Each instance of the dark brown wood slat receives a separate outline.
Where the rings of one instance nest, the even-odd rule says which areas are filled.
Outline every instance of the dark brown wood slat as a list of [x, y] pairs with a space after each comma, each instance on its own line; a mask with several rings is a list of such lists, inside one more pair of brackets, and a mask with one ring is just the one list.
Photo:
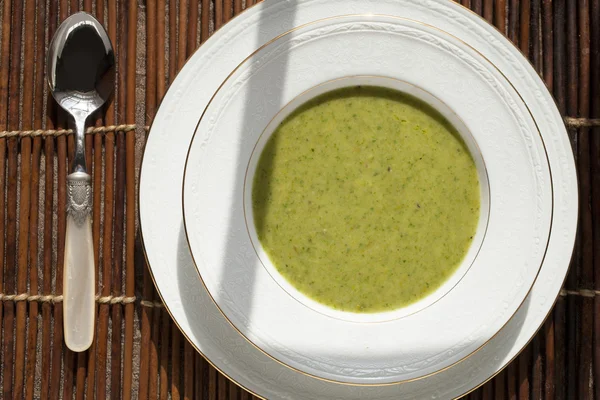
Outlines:
[[227, 386], [228, 382], [226, 377], [220, 373], [217, 372], [218, 377], [217, 386], [217, 399], [220, 400], [227, 400]]
[[506, 373], [505, 371], [501, 371], [496, 377], [493, 382], [495, 391], [494, 394], [494, 399], [505, 399], [506, 397]]
[[[146, 124], [150, 125], [154, 116], [156, 100], [156, 0], [150, 0], [146, 2], [146, 85], [145, 89], [146, 93], [145, 100], [146, 113], [145, 114]], [[150, 363], [155, 361], [152, 356], [156, 354], [156, 344], [151, 340], [152, 334], [153, 308], [147, 307], [141, 307], [141, 333], [139, 375], [139, 390], [138, 395], [140, 400], [144, 400], [149, 399], [150, 381], [157, 376], [150, 376], [154, 371], [154, 366]], [[152, 299], [154, 295], [153, 290], [153, 284], [147, 268], [143, 269], [143, 299]]]
[[163, 97], [167, 86], [166, 71], [166, 43], [167, 39], [166, 32], [166, 0], [157, 0], [157, 15], [156, 34], [157, 38], [156, 49], [157, 61], [156, 65], [157, 73], [157, 95], [159, 102]]
[[531, 38], [530, 51], [530, 59], [537, 72], [541, 75], [542, 73], [542, 44], [541, 23], [542, 25], [541, 16], [541, 0], [531, 0], [531, 27], [530, 34]]
[[519, 381], [518, 396], [519, 400], [530, 400], [530, 387], [529, 368], [530, 364], [531, 352], [530, 345], [528, 345], [518, 357], [517, 359], [518, 361]]
[[482, 400], [494, 400], [494, 383], [492, 380], [482, 387], [481, 396]]
[[[31, 138], [21, 138], [20, 143], [20, 152], [21, 158], [20, 167], [20, 188], [18, 250], [17, 287], [17, 293], [26, 293], [27, 289], [29, 246], [30, 211], [32, 190], [31, 172], [31, 163], [32, 143]], [[15, 370], [14, 379], [14, 397], [20, 399], [24, 394], [25, 372], [25, 351], [27, 339], [26, 334], [26, 322], [27, 302], [16, 302]], [[33, 126], [33, 86], [34, 64], [30, 62], [23, 62], [23, 85], [21, 94], [22, 106], [22, 115], [21, 126]], [[23, 60], [31, 60], [34, 56], [34, 39], [35, 29], [24, 29]], [[24, 5], [26, 18], [30, 18], [34, 20], [35, 4], [33, 0], [27, 0]], [[22, 21], [13, 27], [18, 30]], [[18, 111], [13, 108], [12, 112]]]
[[505, 36], [507, 33], [507, 13], [506, 15], [507, 7], [507, 0], [495, 0], [494, 7], [494, 24]]
[[478, 389], [470, 394], [469, 393], [468, 400], [481, 400], [482, 398], [483, 389], [481, 388]]
[[[592, 134], [590, 140], [591, 153], [592, 201], [592, 211], [593, 231], [597, 234], [593, 234], [593, 252], [594, 290], [600, 290], [600, 255], [600, 220], [600, 127], [592, 128]], [[590, 78], [591, 94], [590, 115], [594, 118], [600, 117], [600, 0], [591, 0], [590, 10], [590, 46], [591, 50], [590, 67]], [[595, 399], [600, 399], [600, 297], [596, 295], [594, 299], [593, 330], [593, 378]]]
[[552, 0], [543, 0], [542, 11], [542, 32], [543, 64], [543, 77], [549, 90], [552, 92], [553, 88], [553, 76], [554, 72], [553, 67], [553, 58], [554, 54], [553, 47], [553, 21]]
[[201, 7], [201, 41], [202, 43], [208, 39], [209, 35], [209, 23], [211, 19], [210, 6], [212, 0], [202, 0]]
[[250, 400], [253, 396], [248, 392], [244, 390], [241, 390], [240, 396], [240, 400]]
[[518, 46], [525, 56], [530, 57], [530, 42], [531, 20], [531, 13], [530, 4], [529, 0], [525, 0], [525, 2], [521, 4], [521, 13], [519, 29], [519, 33]]
[[517, 384], [518, 372], [517, 370], [518, 362], [516, 358], [513, 362], [508, 365], [507, 370], [507, 378], [506, 376], [507, 384], [507, 400], [517, 400], [518, 388]]
[[176, 73], [177, 59], [177, 5], [176, 0], [169, 0], [169, 17], [168, 21], [169, 25], [169, 66], [168, 64], [169, 72], [169, 84], [173, 82]]
[[198, 0], [188, 0], [189, 4], [188, 5], [187, 43], [187, 58], [195, 51], [197, 46], [198, 12], [199, 3]]
[[169, 384], [168, 377], [169, 350], [170, 340], [170, 317], [165, 309], [161, 314], [160, 350], [160, 367], [159, 376], [160, 382], [159, 386], [160, 388], [159, 399], [167, 399], [168, 397]]
[[215, 14], [215, 20], [214, 22], [215, 30], [219, 29], [222, 26], [223, 22], [223, 0], [214, 0]]
[[540, 351], [541, 345], [541, 332], [539, 332], [534, 337], [531, 343], [532, 362], [531, 381], [531, 398], [534, 400], [541, 400], [543, 391], [542, 388], [543, 385], [542, 354]]
[[[52, 293], [52, 272], [54, 240], [53, 233], [55, 227], [53, 218], [54, 200], [54, 174], [55, 138], [47, 137], [44, 141], [45, 165], [45, 208], [44, 212], [45, 220], [44, 245], [44, 268], [43, 287], [44, 293]], [[53, 308], [50, 303], [42, 303], [42, 366], [41, 387], [52, 389], [52, 369], [57, 368], [54, 363], [54, 353], [59, 350], [53, 348], [51, 339], [52, 331], [52, 314]], [[49, 12], [47, 16], [48, 32], [48, 40], [55, 32], [57, 25], [56, 11], [57, 7], [57, 0], [49, 0]], [[51, 129], [55, 127], [56, 113], [56, 105], [53, 101], [51, 95], [47, 93], [46, 120], [46, 128]], [[41, 390], [41, 398], [45, 400], [49, 398], [51, 390]]]
[[[43, 141], [41, 137], [35, 137], [33, 141], [32, 166], [32, 189], [30, 213], [30, 251], [29, 255], [30, 269], [30, 275], [29, 292], [33, 295], [39, 294], [38, 267], [38, 232], [40, 217], [39, 197], [41, 157]], [[45, 4], [42, 0], [38, 0], [31, 12], [35, 13], [36, 39], [35, 54], [36, 64], [35, 69], [33, 123], [34, 128], [43, 128], [43, 112], [45, 52], [45, 27], [46, 19]], [[27, 352], [27, 359], [25, 389], [25, 399], [30, 400], [34, 399], [35, 382], [37, 375], [36, 365], [39, 359], [37, 356], [39, 304], [32, 301], [29, 305], [29, 318]]]
[[[3, 5], [2, 32], [2, 38], [0, 56], [0, 129], [8, 130], [8, 90], [10, 55], [11, 31], [11, 2], [5, 1]], [[5, 224], [6, 218], [6, 210], [5, 191], [7, 187], [5, 163], [6, 163], [7, 142], [5, 138], [0, 138], [0, 293], [4, 293], [4, 271], [7, 267], [5, 262], [6, 250], [5, 244], [6, 236]], [[3, 349], [3, 335], [2, 330], [4, 323], [4, 306], [0, 306], [0, 345]], [[7, 358], [6, 354], [2, 352], [0, 360], [3, 364], [10, 362]], [[0, 383], [2, 386], [2, 393], [4, 393], [4, 377], [0, 376]]]
[[194, 378], [195, 388], [194, 395], [194, 399], [199, 399], [208, 398], [205, 395], [207, 391], [207, 387], [206, 382], [204, 375], [205, 370], [204, 363], [205, 361], [199, 353], [196, 353], [194, 359], [194, 371], [195, 375]]
[[[594, 282], [593, 257], [593, 234], [592, 217], [590, 200], [591, 196], [590, 157], [589, 128], [580, 128], [578, 134], [578, 167], [580, 198], [580, 219], [579, 223], [581, 231], [581, 272], [577, 288], [592, 289]], [[594, 302], [592, 298], [583, 297], [580, 302], [581, 308], [581, 320], [578, 334], [580, 335], [578, 366], [578, 395], [581, 400], [593, 399], [592, 370], [592, 346]], [[579, 78], [578, 85], [579, 91], [578, 106], [579, 104], [578, 117], [589, 117], [590, 107], [589, 101], [590, 85], [590, 35], [589, 0], [579, 0], [578, 6]]]
[[[5, 293], [16, 294], [17, 286], [15, 281], [17, 261], [17, 219], [18, 155], [18, 138], [9, 138], [8, 143], [7, 186], [6, 260], [4, 277], [5, 281]], [[23, 4], [22, 2], [13, 3], [11, 26], [12, 33], [10, 51], [10, 63], [8, 101], [8, 129], [13, 130], [19, 129], [19, 110], [20, 92], [19, 87], [20, 65], [21, 35]], [[5, 367], [3, 371], [3, 390], [4, 398], [12, 398], [14, 391], [14, 360], [15, 354], [13, 349], [14, 343], [14, 328], [15, 308], [13, 302], [4, 302], [4, 343], [3, 354], [6, 360], [12, 360]]]
[[172, 373], [171, 382], [171, 396], [172, 400], [179, 400], [181, 396], [181, 390], [180, 392], [181, 382], [181, 365], [180, 361], [181, 347], [181, 333], [177, 327], [173, 322], [172, 327], [171, 339], [172, 337], [171, 345], [172, 349], [171, 350], [172, 355], [171, 356]]
[[[132, 298], [135, 294], [135, 266], [134, 261], [135, 239], [135, 131], [128, 131], [126, 135], [126, 266], [126, 286], [125, 295]], [[125, 121], [135, 121], [135, 103], [136, 97], [135, 93], [136, 83], [135, 79], [136, 53], [137, 0], [129, 0], [127, 8], [127, 24], [128, 28], [127, 41], [127, 56], [126, 75], [127, 83], [126, 87], [127, 95]], [[134, 311], [134, 303], [125, 304], [125, 322], [123, 380], [123, 400], [131, 399], [132, 394], [133, 361]]]
[[185, 7], [181, 7], [181, 4], [185, 4], [187, 0], [179, 0], [182, 1], [179, 8], [178, 34], [178, 69], [182, 68], [185, 62], [187, 55], [187, 29], [186, 31], [187, 23], [187, 11]]
[[216, 400], [217, 398], [218, 377], [219, 373], [216, 370], [212, 365], [208, 365], [207, 367], [208, 373], [208, 395], [209, 393], [208, 399], [211, 400]]
[[551, 312], [543, 327], [545, 339], [545, 352], [544, 375], [544, 399], [555, 399], [555, 359], [554, 336], [554, 318]]
[[185, 365], [183, 372], [183, 398], [186, 400], [190, 400], [194, 398], [194, 361], [195, 351], [186, 339], [184, 342], [184, 360], [183, 365]]
[[521, 0], [510, 0], [510, 6], [508, 14], [509, 15], [508, 26], [508, 37], [517, 47], [519, 44], [519, 28], [520, 22], [521, 12], [519, 5]]
[[239, 398], [239, 393], [241, 389], [234, 383], [233, 382], [228, 380], [227, 382], [228, 384], [227, 392], [228, 394], [228, 400], [238, 400]]
[[482, 15], [483, 11], [483, 5], [482, 0], [471, 0], [471, 7], [472, 11], [473, 11], [479, 15]]
[[[108, 132], [104, 138], [104, 196], [103, 200], [104, 210], [102, 233], [102, 250], [98, 270], [102, 277], [101, 296], [109, 296], [111, 292], [112, 268], [112, 248], [114, 196], [114, 132]], [[104, 303], [98, 306], [96, 347], [96, 378], [95, 393], [97, 398], [107, 398], [107, 368], [108, 344], [109, 304]], [[112, 43], [116, 43], [117, 30], [116, 19], [116, 3], [110, 0], [107, 4], [107, 30]], [[111, 125], [115, 122], [114, 100], [106, 108], [105, 123]], [[97, 9], [98, 16], [104, 15], [104, 10]], [[99, 171], [102, 164], [96, 164]]]
[[[114, 229], [114, 245], [112, 291], [113, 296], [119, 296], [123, 294], [122, 286], [123, 264], [125, 200], [125, 171], [126, 167], [125, 152], [125, 134], [121, 132], [116, 132], [116, 164]], [[121, 1], [117, 4], [119, 8], [117, 13], [118, 23], [117, 65], [119, 69], [117, 76], [118, 82], [116, 95], [118, 108], [116, 123], [125, 123], [126, 103], [126, 76], [124, 69], [127, 59], [126, 37], [127, 31], [127, 25], [126, 2]], [[123, 307], [116, 303], [112, 308], [111, 379], [111, 396], [115, 399], [122, 398], [122, 341]]]
[[[575, 116], [578, 112], [578, 55], [577, 2], [566, 1], [566, 38], [567, 44], [566, 48], [567, 62], [566, 68], [567, 72], [567, 115]], [[578, 398], [577, 365], [580, 354], [580, 348], [579, 344], [580, 338], [579, 330], [580, 324], [580, 299], [573, 296], [568, 296], [567, 301], [566, 361], [566, 386], [568, 399]], [[576, 247], [574, 261], [567, 278], [567, 289], [577, 289], [581, 270], [582, 253], [581, 240], [581, 227], [580, 225]], [[569, 132], [571, 136], [575, 154], [579, 156], [579, 146], [577, 133], [574, 129]]]
[[[150, 370], [149, 374], [148, 397], [150, 399], [156, 399], [158, 395], [158, 388], [159, 366], [158, 349], [160, 329], [160, 322], [161, 310], [157, 308], [153, 310], [152, 316], [151, 337], [151, 343], [149, 349], [150, 361], [149, 366]], [[154, 293], [152, 293], [154, 297], [158, 296]]]
[[232, 1], [230, 0], [222, 0], [223, 2], [223, 17], [224, 23], [228, 22], [231, 19], [232, 15]]

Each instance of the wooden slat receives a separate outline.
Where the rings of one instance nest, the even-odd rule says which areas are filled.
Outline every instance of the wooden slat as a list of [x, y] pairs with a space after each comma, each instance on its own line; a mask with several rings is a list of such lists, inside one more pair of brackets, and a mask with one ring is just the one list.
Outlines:
[[[594, 284], [593, 253], [593, 240], [592, 217], [590, 200], [591, 196], [589, 128], [580, 128], [578, 134], [578, 171], [580, 186], [580, 217], [581, 239], [581, 271], [577, 288], [592, 289]], [[578, 395], [581, 400], [593, 399], [592, 370], [592, 347], [594, 300], [590, 298], [581, 298], [581, 318], [578, 333], [580, 337], [579, 346], [578, 373]], [[578, 5], [578, 48], [579, 52], [578, 113], [579, 117], [589, 117], [590, 107], [589, 101], [590, 85], [590, 37], [589, 0], [579, 0]]]
[[[579, 78], [578, 73], [577, 2], [566, 1], [566, 38], [567, 44], [566, 48], [567, 92], [567, 99], [566, 103], [567, 115], [578, 115], [578, 88]], [[579, 342], [580, 312], [580, 299], [570, 296], [567, 300], [566, 361], [566, 395], [568, 399], [578, 398], [577, 367], [580, 352]], [[580, 225], [577, 239], [574, 260], [568, 275], [566, 287], [570, 289], [578, 287], [582, 259], [581, 236], [581, 227]], [[573, 148], [577, 160], [579, 153], [578, 132], [572, 129], [569, 133], [572, 139]], [[580, 169], [578, 160], [578, 170]]]
[[[146, 109], [145, 116], [147, 125], [151, 124], [154, 114], [154, 110], [156, 102], [156, 6], [156, 0], [150, 0], [146, 2], [146, 64], [145, 105]], [[154, 309], [147, 307], [142, 307], [141, 312], [141, 333], [139, 373], [139, 391], [138, 395], [140, 400], [144, 400], [149, 399], [150, 381], [155, 378], [150, 376], [154, 371], [155, 365], [150, 363], [156, 361], [154, 357], [156, 353], [155, 343], [151, 342], [152, 332], [152, 316]], [[147, 299], [153, 299], [153, 286], [150, 275], [146, 267], [144, 268], [143, 275], [143, 297]]]
[[[32, 189], [30, 213], [30, 250], [29, 254], [30, 270], [29, 292], [34, 295], [39, 293], [38, 270], [38, 256], [39, 252], [38, 243], [38, 231], [41, 213], [39, 203], [41, 155], [43, 142], [41, 137], [35, 137], [33, 141], [32, 170]], [[38, 0], [31, 12], [35, 15], [36, 37], [35, 58], [38, 62], [35, 67], [33, 125], [34, 128], [43, 128], [43, 117], [44, 111], [43, 107], [45, 62], [45, 5], [43, 1]], [[37, 302], [31, 302], [29, 306], [29, 316], [26, 377], [25, 386], [25, 399], [33, 400], [37, 375], [36, 366], [38, 362], [37, 348], [38, 340], [38, 320], [39, 306]]]
[[187, 36], [187, 58], [194, 52], [197, 46], [198, 12], [199, 4], [198, 0], [188, 0], [188, 13]]
[[521, 15], [521, 11], [519, 6], [520, 2], [519, 0], [510, 0], [510, 4], [508, 26], [508, 31], [507, 35], [510, 40], [517, 46], [519, 45], [519, 34], [518, 36]]
[[201, 4], [201, 43], [207, 40], [209, 36], [209, 22], [212, 18], [211, 17], [210, 8], [211, 0], [202, 0]]
[[223, 22], [223, 0], [214, 0], [215, 14], [215, 18], [214, 22], [215, 30], [219, 29], [222, 26]]
[[[0, 129], [8, 129], [8, 104], [10, 51], [11, 37], [11, 2], [6, 1], [3, 5], [2, 34], [2, 39], [0, 57]], [[6, 253], [5, 240], [7, 233], [5, 229], [6, 214], [5, 207], [5, 191], [7, 187], [5, 163], [6, 163], [6, 139], [0, 138], [0, 234], [1, 238], [0, 243], [0, 292], [4, 292], [4, 272], [7, 267], [5, 261]], [[4, 337], [2, 330], [4, 323], [4, 306], [0, 306], [0, 340]], [[3, 350], [1, 359], [3, 364], [11, 362]], [[2, 385], [2, 393], [4, 393], [6, 375], [0, 377]], [[2, 348], [4, 348], [2, 340]]]
[[493, 21], [493, 7], [494, 3], [493, 0], [483, 0], [483, 16], [488, 22], [492, 23]]
[[[123, 294], [122, 286], [123, 282], [122, 276], [123, 272], [125, 212], [125, 172], [126, 168], [125, 135], [122, 131], [116, 133], [116, 170], [114, 208], [114, 246], [113, 265], [112, 294], [117, 297]], [[121, 1], [117, 12], [118, 22], [118, 42], [116, 46], [117, 65], [119, 69], [117, 76], [118, 81], [116, 98], [118, 109], [116, 123], [125, 123], [126, 103], [126, 75], [123, 71], [127, 61], [126, 37], [127, 33], [127, 22], [126, 3]], [[122, 398], [122, 345], [122, 337], [123, 309], [121, 305], [115, 304], [112, 309], [111, 378], [111, 394], [113, 398], [118, 399]]]
[[[9, 138], [8, 143], [7, 186], [6, 261], [4, 275], [6, 293], [16, 293], [17, 285], [14, 278], [18, 275], [16, 271], [17, 257], [17, 216], [18, 158], [18, 138]], [[8, 101], [8, 128], [12, 130], [19, 129], [19, 112], [20, 90], [19, 86], [21, 43], [21, 30], [23, 6], [22, 2], [13, 3], [11, 27], [12, 33], [10, 51], [10, 64]], [[14, 341], [14, 303], [4, 301], [4, 322], [3, 331], [4, 341], [3, 354], [6, 360], [13, 360], [10, 364], [6, 362], [3, 371], [3, 390], [4, 398], [13, 398], [14, 389], [14, 366], [18, 370], [20, 361], [17, 359], [15, 364]]]
[[[135, 131], [128, 131], [126, 135], [126, 255], [126, 286], [125, 295], [132, 298], [135, 294], [135, 267], [134, 260], [135, 236]], [[127, 8], [127, 21], [128, 31], [127, 36], [126, 93], [126, 106], [125, 121], [135, 121], [135, 103], [136, 97], [135, 93], [136, 85], [135, 78], [136, 54], [137, 0], [129, 0]], [[133, 361], [134, 311], [134, 304], [130, 303], [125, 305], [125, 324], [123, 378], [123, 400], [131, 399], [132, 394]]]
[[[20, 143], [21, 166], [20, 171], [20, 194], [19, 215], [18, 252], [17, 285], [17, 293], [27, 293], [28, 250], [29, 226], [29, 218], [31, 194], [31, 138], [21, 138]], [[24, 391], [24, 377], [26, 333], [26, 302], [16, 302], [15, 368], [14, 385], [14, 394], [15, 398], [22, 398]], [[32, 126], [32, 110], [33, 63], [24, 63], [24, 79], [22, 95], [23, 107], [23, 120], [28, 126]], [[33, 55], [33, 48], [34, 40], [33, 36], [34, 30], [25, 28], [24, 48], [24, 59], [31, 59]], [[27, 1], [26, 15], [31, 16], [32, 1]], [[21, 29], [17, 24], [14, 29]], [[16, 109], [11, 112], [18, 112]]]
[[[593, 254], [594, 290], [600, 290], [600, 244], [600, 208], [600, 128], [596, 127], [592, 129], [590, 144], [592, 203], [592, 213], [593, 229], [596, 233], [593, 237]], [[590, 109], [590, 116], [594, 118], [600, 117], [600, 0], [591, 0], [590, 9], [590, 47], [591, 51], [590, 66], [590, 96], [591, 100]], [[593, 325], [593, 386], [595, 399], [600, 399], [600, 296], [594, 296]]]

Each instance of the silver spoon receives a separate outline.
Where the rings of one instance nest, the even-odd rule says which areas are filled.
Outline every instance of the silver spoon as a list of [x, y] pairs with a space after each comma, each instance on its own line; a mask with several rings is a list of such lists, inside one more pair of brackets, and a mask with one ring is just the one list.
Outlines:
[[63, 281], [64, 336], [67, 347], [73, 351], [80, 352], [90, 347], [94, 336], [95, 306], [95, 273], [91, 224], [91, 205], [92, 199], [91, 178], [86, 169], [84, 138], [87, 119], [107, 101], [113, 92], [115, 59], [113, 49], [108, 35], [100, 23], [87, 13], [80, 12], [70, 16], [58, 28], [50, 44], [47, 61], [47, 78], [51, 93], [57, 102], [74, 120], [75, 150], [72, 167], [72, 173], [67, 176], [67, 218]]

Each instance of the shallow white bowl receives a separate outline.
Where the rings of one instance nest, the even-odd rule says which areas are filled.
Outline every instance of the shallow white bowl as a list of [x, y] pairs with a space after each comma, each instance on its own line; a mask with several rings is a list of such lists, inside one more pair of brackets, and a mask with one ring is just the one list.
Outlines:
[[[552, 217], [552, 188], [546, 152], [536, 124], [519, 95], [494, 65], [465, 43], [430, 25], [402, 18], [371, 15], [357, 15], [325, 19], [304, 25], [262, 47], [242, 64], [223, 83], [204, 112], [190, 146], [184, 181], [184, 220], [190, 248], [200, 274], [212, 298], [232, 325], [255, 346], [286, 366], [318, 378], [352, 385], [375, 385], [399, 383], [426, 377], [453, 365], [475, 353], [505, 325], [525, 299], [535, 281], [545, 255]], [[411, 91], [437, 108], [459, 128], [476, 159], [482, 183], [482, 219], [473, 245], [459, 270], [433, 294], [406, 308], [378, 314], [361, 314], [336, 311], [307, 298], [278, 274], [260, 247], [252, 225], [251, 189], [252, 175], [261, 148], [279, 122], [298, 103], [329, 88], [369, 83]]]
[[[415, 85], [396, 79], [377, 76], [353, 76], [329, 81], [321, 84], [300, 94], [283, 107], [269, 123], [259, 138], [256, 145], [252, 151], [244, 179], [243, 199], [245, 223], [253, 246], [262, 264], [277, 283], [290, 295], [300, 302], [316, 311], [328, 316], [342, 320], [354, 322], [383, 322], [411, 315], [435, 303], [448, 293], [462, 278], [472, 265], [480, 250], [488, 227], [490, 206], [490, 191], [487, 169], [477, 142], [460, 117], [447, 105], [430, 93]], [[302, 294], [278, 272], [261, 245], [257, 235], [251, 198], [252, 194], [252, 184], [260, 156], [269, 139], [281, 122], [297, 108], [314, 97], [336, 89], [360, 85], [382, 87], [400, 91], [420, 99], [436, 109], [457, 129], [472, 155], [477, 169], [480, 186], [480, 212], [478, 226], [471, 245], [461, 264], [448, 280], [441, 285], [435, 292], [412, 304], [389, 312], [371, 313], [360, 313], [342, 312], [321, 304]]]

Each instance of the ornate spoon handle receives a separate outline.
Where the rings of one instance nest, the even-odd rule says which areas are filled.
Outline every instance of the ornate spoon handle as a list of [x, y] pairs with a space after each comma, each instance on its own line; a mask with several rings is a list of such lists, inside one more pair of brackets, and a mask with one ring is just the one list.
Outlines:
[[94, 335], [95, 307], [95, 273], [91, 224], [91, 176], [84, 172], [75, 172], [67, 176], [67, 219], [64, 266], [63, 291], [64, 331], [65, 339], [68, 348], [74, 351], [84, 351], [91, 345]]

